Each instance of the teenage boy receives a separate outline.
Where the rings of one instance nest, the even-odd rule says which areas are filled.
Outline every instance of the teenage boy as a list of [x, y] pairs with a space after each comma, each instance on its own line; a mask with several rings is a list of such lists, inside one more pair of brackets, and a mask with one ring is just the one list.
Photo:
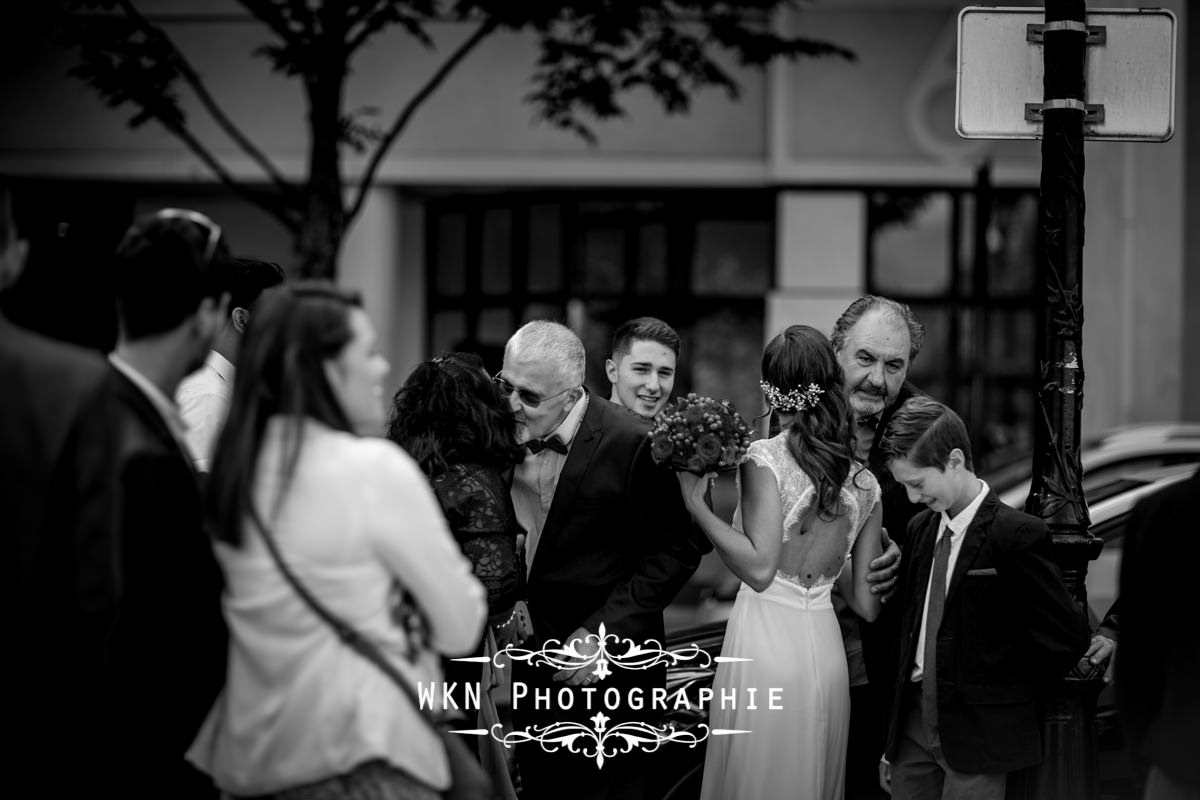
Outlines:
[[1042, 755], [1037, 689], [1060, 677], [1078, 661], [1088, 647], [1088, 628], [1083, 612], [1067, 592], [1051, 554], [1051, 543], [1044, 521], [1005, 506], [973, 470], [970, 442], [963, 422], [952, 410], [928, 397], [909, 398], [888, 424], [881, 443], [892, 475], [905, 489], [910, 501], [927, 506], [909, 522], [899, 593], [903, 606], [899, 664], [884, 757], [880, 765], [880, 784], [896, 798], [972, 798], [1004, 800], [1008, 772], [1040, 763]]
[[611, 357], [605, 363], [607, 377], [612, 385], [610, 402], [620, 405], [647, 419], [653, 419], [665, 406], [674, 387], [680, 344], [679, 336], [668, 324], [654, 317], [640, 317], [625, 322], [615, 331], [612, 341]]

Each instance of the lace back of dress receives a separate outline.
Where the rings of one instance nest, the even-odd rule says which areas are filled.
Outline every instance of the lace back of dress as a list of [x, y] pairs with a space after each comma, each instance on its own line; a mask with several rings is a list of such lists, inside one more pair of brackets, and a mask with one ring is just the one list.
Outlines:
[[755, 461], [771, 468], [778, 480], [784, 521], [782, 550], [778, 574], [780, 578], [807, 589], [828, 585], [836, 580], [850, 553], [861, 516], [859, 499], [850, 486], [856, 467], [840, 489], [836, 512], [831, 516], [819, 511], [815, 486], [787, 449], [785, 437], [781, 435], [763, 443], [764, 447], [753, 448], [751, 456]]

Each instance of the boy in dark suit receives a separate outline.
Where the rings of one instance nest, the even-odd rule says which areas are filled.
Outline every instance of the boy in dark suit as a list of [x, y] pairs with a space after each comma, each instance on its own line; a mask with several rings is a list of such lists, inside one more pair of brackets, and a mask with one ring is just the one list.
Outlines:
[[900, 595], [903, 605], [899, 668], [879, 781], [896, 798], [1004, 798], [1008, 772], [1040, 763], [1042, 756], [1037, 688], [1060, 677], [1078, 661], [1088, 646], [1088, 627], [1082, 610], [1067, 591], [1052, 557], [1050, 537], [1042, 520], [1006, 507], [974, 472], [967, 428], [951, 409], [927, 397], [913, 397], [890, 420], [881, 443], [892, 475], [905, 489], [910, 501], [927, 506], [908, 524], [908, 556], [902, 566]]

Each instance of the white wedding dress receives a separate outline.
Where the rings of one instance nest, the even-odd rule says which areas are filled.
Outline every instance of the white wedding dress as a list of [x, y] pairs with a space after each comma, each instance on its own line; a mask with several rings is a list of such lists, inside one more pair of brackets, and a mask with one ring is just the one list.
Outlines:
[[[782, 562], [773, 582], [760, 594], [742, 584], [729, 619], [721, 655], [747, 660], [719, 663], [715, 674], [709, 720], [711, 729], [745, 732], [709, 735], [701, 800], [776, 800], [790, 798], [841, 800], [843, 794], [850, 707], [846, 654], [831, 600], [831, 590], [849, 556], [855, 540], [880, 498], [878, 483], [871, 473], [855, 462], [841, 490], [837, 516], [830, 521], [815, 513], [815, 488], [788, 450], [785, 432], [771, 439], [752, 442], [747, 457], [755, 464], [770, 469], [778, 483], [784, 517]], [[740, 507], [733, 523], [740, 531]], [[778, 700], [771, 708], [771, 689]]]

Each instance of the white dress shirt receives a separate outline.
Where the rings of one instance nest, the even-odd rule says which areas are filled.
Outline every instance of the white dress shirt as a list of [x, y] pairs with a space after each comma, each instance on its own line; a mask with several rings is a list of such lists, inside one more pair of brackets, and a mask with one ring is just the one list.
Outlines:
[[182, 381], [176, 393], [176, 397], [182, 418], [186, 426], [186, 442], [196, 469], [203, 472], [209, 471], [213, 451], [230, 403], [235, 373], [234, 365], [219, 353], [211, 350], [203, 367]]
[[[567, 459], [567, 454], [560, 454], [546, 447], [537, 454], [527, 451], [524, 461], [515, 467], [511, 493], [518, 521], [526, 533], [525, 545], [527, 569], [531, 570], [537, 547], [556, 490], [558, 479]], [[588, 406], [589, 396], [586, 390], [580, 399], [556, 429], [545, 438], [556, 436], [564, 442], [568, 452]]]
[[[211, 775], [219, 788], [232, 795], [266, 795], [347, 772], [367, 760], [382, 758], [435, 788], [446, 788], [450, 778], [443, 743], [417, 716], [418, 712], [381, 670], [343, 643], [329, 626], [308, 607], [279, 570], [257, 529], [246, 523], [241, 546], [215, 545], [228, 584], [222, 602], [231, 637], [226, 685], [188, 753], [188, 759]], [[253, 501], [297, 577], [326, 607], [372, 641], [413, 684], [442, 681], [438, 653], [422, 649], [414, 662], [403, 657], [409, 643], [404, 630], [392, 622], [390, 599], [395, 583], [407, 590], [422, 611], [435, 649], [452, 656], [468, 654], [479, 640], [486, 613], [485, 592], [451, 534], [430, 486], [413, 459], [390, 441], [346, 434], [310, 420], [303, 422], [303, 448], [287, 493], [275, 512], [286, 463], [284, 420], [275, 416], [268, 425], [254, 483]]]
[[[980, 478], [980, 491], [966, 507], [955, 518], [950, 518], [946, 511], [942, 512], [937, 536], [934, 547], [948, 526], [950, 530], [950, 546], [945, 583], [948, 591], [950, 582], [966, 531], [970, 525], [989, 490], [988, 485]], [[930, 578], [927, 584], [921, 620], [921, 627], [916, 651], [915, 662], [911, 677], [913, 681], [921, 681], [923, 674], [923, 659], [926, 635], [926, 619], [928, 615], [929, 593], [933, 575], [931, 570]]]

